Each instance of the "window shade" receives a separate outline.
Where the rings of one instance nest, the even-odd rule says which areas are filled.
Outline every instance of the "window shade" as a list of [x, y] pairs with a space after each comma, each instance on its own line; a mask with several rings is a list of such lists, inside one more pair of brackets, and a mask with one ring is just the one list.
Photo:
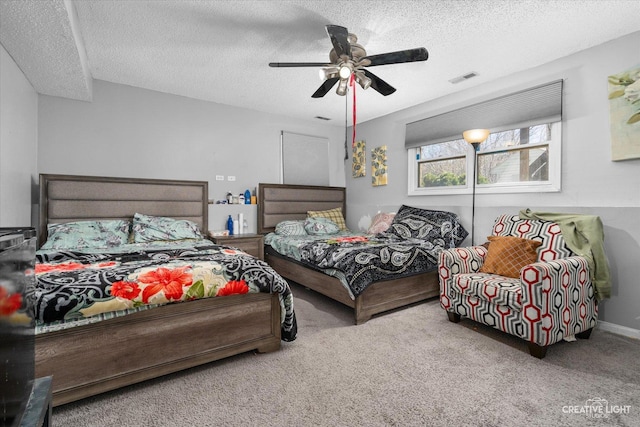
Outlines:
[[289, 132], [281, 131], [281, 148], [282, 160], [281, 167], [282, 183], [289, 184], [312, 185], [329, 185], [329, 142], [328, 138], [305, 135]]
[[563, 80], [553, 82], [498, 97], [455, 110], [410, 123], [406, 125], [405, 148], [412, 148], [462, 138], [462, 131], [479, 128], [489, 129], [493, 132], [501, 130], [531, 126], [544, 123], [560, 121], [562, 117], [562, 92]]

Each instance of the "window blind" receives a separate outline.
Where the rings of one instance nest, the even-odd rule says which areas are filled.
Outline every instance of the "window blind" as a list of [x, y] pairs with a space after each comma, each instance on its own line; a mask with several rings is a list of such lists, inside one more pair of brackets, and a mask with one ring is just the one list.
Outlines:
[[281, 131], [281, 175], [282, 183], [287, 184], [316, 185], [329, 185], [329, 142], [328, 138], [305, 135], [289, 132]]
[[479, 128], [489, 129], [493, 132], [502, 130], [532, 126], [539, 124], [560, 121], [562, 117], [562, 93], [563, 81], [559, 80], [502, 96], [410, 123], [406, 124], [405, 148], [411, 148], [443, 142], [462, 138], [462, 131]]

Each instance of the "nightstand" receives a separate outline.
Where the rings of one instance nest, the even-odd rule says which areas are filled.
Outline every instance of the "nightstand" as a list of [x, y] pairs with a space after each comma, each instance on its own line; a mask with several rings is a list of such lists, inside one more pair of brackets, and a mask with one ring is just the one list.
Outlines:
[[225, 236], [209, 236], [209, 239], [218, 244], [237, 248], [264, 261], [264, 245], [263, 236], [259, 234], [237, 234], [239, 235]]

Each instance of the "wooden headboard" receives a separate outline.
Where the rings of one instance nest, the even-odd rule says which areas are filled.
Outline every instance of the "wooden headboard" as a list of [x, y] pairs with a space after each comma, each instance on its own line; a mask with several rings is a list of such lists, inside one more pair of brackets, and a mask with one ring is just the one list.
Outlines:
[[341, 187], [279, 184], [270, 184], [260, 183], [258, 187], [258, 234], [265, 234], [274, 231], [277, 224], [285, 220], [304, 220], [307, 216], [307, 211], [316, 211], [333, 209], [338, 207], [342, 209], [343, 215], [346, 219], [346, 189]]
[[208, 181], [192, 181], [86, 176], [39, 174], [39, 209], [38, 248], [47, 240], [47, 224], [104, 219], [131, 219], [136, 213], [190, 220], [196, 222], [205, 234], [208, 229]]

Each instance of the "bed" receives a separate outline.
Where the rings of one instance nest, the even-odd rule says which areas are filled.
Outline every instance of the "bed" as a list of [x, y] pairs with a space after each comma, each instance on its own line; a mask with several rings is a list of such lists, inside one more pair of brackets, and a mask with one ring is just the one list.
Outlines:
[[[397, 274], [383, 278], [372, 279], [366, 286], [360, 285], [357, 293], [346, 286], [340, 275], [326, 268], [321, 268], [317, 265], [292, 258], [276, 250], [270, 245], [265, 245], [265, 260], [283, 277], [322, 294], [354, 309], [355, 324], [361, 324], [369, 320], [374, 315], [439, 296], [439, 285], [437, 273], [437, 252], [429, 251], [430, 262], [408, 274]], [[284, 221], [298, 221], [306, 219], [309, 211], [324, 212], [339, 209], [346, 218], [346, 190], [342, 187], [295, 185], [262, 183], [258, 186], [258, 232], [266, 235], [265, 241], [269, 241], [278, 225]], [[449, 247], [460, 243], [468, 233], [455, 219], [455, 242], [446, 243]]]
[[[190, 233], [205, 235], [208, 227], [208, 183], [203, 181], [115, 178], [41, 174], [40, 179], [40, 210], [36, 264], [37, 289], [30, 299], [31, 314], [36, 319], [35, 356], [36, 377], [53, 376], [53, 406], [59, 405], [138, 382], [248, 351], [269, 352], [279, 350], [282, 341], [295, 340], [297, 329], [290, 290], [286, 281], [264, 262], [243, 252], [207, 241], [190, 237]], [[66, 248], [64, 230], [90, 221], [101, 225], [132, 221], [126, 240], [108, 248]], [[170, 243], [164, 241], [167, 223], [171, 225], [170, 233], [181, 239]], [[65, 283], [73, 285], [64, 289], [64, 294], [53, 294], [57, 286]], [[105, 239], [111, 245], [113, 234], [119, 239], [120, 227]], [[92, 232], [83, 230], [82, 239], [90, 240]]]

